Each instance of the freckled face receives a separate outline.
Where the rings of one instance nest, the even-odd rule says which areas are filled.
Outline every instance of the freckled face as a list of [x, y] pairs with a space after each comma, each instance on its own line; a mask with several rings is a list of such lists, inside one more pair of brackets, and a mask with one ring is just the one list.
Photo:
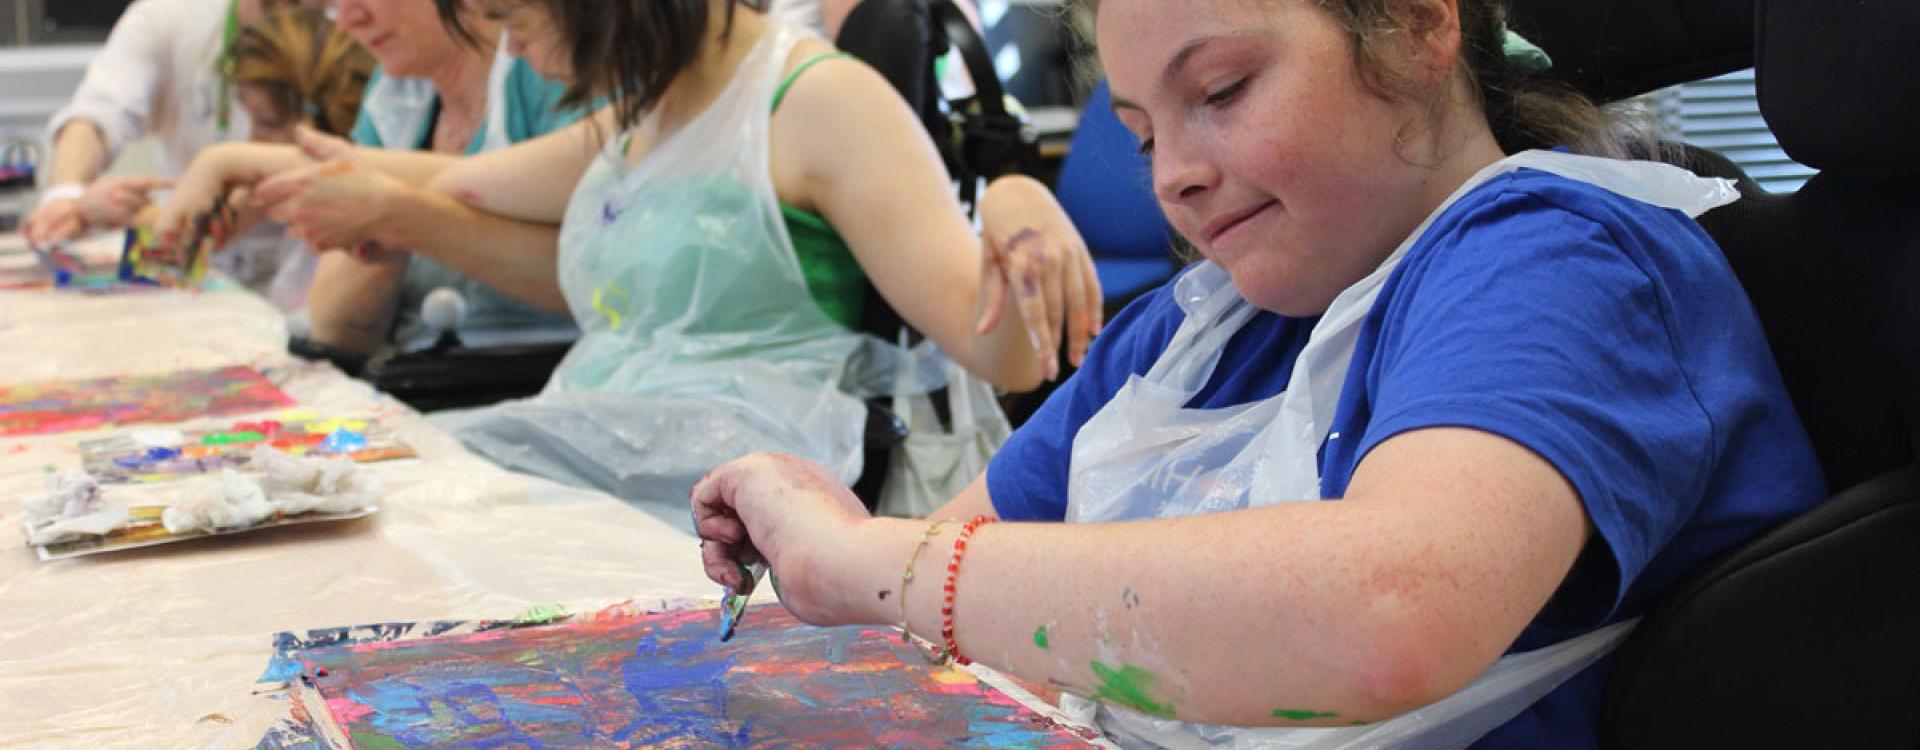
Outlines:
[[1418, 113], [1414, 105], [1386, 101], [1363, 87], [1347, 33], [1333, 18], [1302, 0], [1247, 2], [1243, 0], [1105, 0], [1097, 16], [1098, 39], [1118, 115], [1151, 156], [1155, 192], [1172, 225], [1231, 276], [1240, 294], [1261, 308], [1293, 316], [1319, 315], [1338, 293], [1369, 274], [1429, 212], [1427, 172], [1404, 159], [1396, 142]]

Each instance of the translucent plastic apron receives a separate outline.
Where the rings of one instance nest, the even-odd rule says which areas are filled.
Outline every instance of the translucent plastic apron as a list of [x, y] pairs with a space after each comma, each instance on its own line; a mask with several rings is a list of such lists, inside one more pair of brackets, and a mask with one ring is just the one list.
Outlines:
[[467, 425], [456, 431], [467, 444], [512, 467], [592, 485], [634, 501], [667, 504], [674, 522], [686, 526], [685, 498], [694, 481], [713, 466], [755, 450], [784, 450], [821, 463], [849, 482], [860, 474], [865, 405], [841, 389], [850, 361], [862, 338], [831, 320], [811, 297], [780, 214], [768, 171], [769, 118], [773, 91], [797, 37], [790, 29], [772, 24], [720, 97], [628, 170], [622, 152], [626, 138], [611, 139], [607, 152], [590, 166], [572, 196], [559, 237], [558, 273], [562, 290], [583, 332], [540, 397], [495, 408], [491, 425]]
[[[1738, 199], [1730, 181], [1701, 178], [1669, 164], [1596, 158], [1549, 151], [1526, 151], [1487, 166], [1455, 191], [1371, 274], [1338, 295], [1313, 329], [1282, 394], [1260, 401], [1213, 410], [1184, 407], [1210, 379], [1227, 342], [1257, 311], [1236, 292], [1226, 271], [1208, 262], [1200, 265], [1176, 281], [1175, 298], [1187, 316], [1146, 376], [1135, 375], [1076, 434], [1072, 449], [1066, 520], [1076, 522], [1186, 516], [1321, 498], [1317, 454], [1330, 429], [1362, 324], [1387, 278], [1434, 220], [1461, 197], [1491, 178], [1523, 167], [1541, 170], [1693, 216]], [[1170, 747], [1320, 748], [1461, 748], [1500, 726], [1619, 644], [1634, 623], [1628, 620], [1534, 651], [1504, 656], [1468, 687], [1436, 703], [1382, 723], [1352, 728], [1254, 728], [1199, 725], [1155, 718], [1117, 707], [1098, 706], [1099, 723], [1124, 744], [1155, 744]], [[1093, 705], [1074, 696], [1063, 696], [1063, 707], [1091, 714]]]

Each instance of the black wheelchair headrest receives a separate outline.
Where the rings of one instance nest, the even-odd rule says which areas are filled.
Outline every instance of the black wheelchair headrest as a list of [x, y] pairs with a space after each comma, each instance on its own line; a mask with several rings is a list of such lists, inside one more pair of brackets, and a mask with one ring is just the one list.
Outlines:
[[1782, 147], [1794, 160], [1821, 170], [1874, 179], [1910, 178], [1920, 174], [1920, 136], [1920, 66], [1914, 65], [1912, 44], [1920, 43], [1920, 3], [1909, 0], [1844, 0], [1844, 12], [1836, 12], [1835, 0], [1760, 0], [1757, 20], [1756, 71], [1760, 110]]
[[1752, 66], [1754, 0], [1510, 0], [1509, 26], [1546, 51], [1554, 61], [1552, 74], [1599, 101], [1613, 101], [1679, 83], [1721, 75]]

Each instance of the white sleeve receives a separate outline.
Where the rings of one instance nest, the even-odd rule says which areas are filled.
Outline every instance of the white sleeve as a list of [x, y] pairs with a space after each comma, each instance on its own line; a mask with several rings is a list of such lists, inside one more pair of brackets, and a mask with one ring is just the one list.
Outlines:
[[164, 3], [140, 0], [133, 3], [124, 11], [99, 54], [88, 66], [87, 72], [68, 105], [55, 114], [49, 124], [47, 134], [50, 142], [69, 121], [82, 118], [95, 124], [103, 135], [111, 158], [116, 156], [125, 145], [147, 133], [162, 78], [171, 66], [171, 51], [176, 29], [170, 14], [161, 11]]

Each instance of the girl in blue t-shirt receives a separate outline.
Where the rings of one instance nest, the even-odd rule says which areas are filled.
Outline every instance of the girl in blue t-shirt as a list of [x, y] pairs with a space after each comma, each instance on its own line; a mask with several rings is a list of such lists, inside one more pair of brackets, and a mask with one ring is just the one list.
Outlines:
[[[812, 623], [896, 623], [931, 642], [937, 657], [969, 658], [1088, 699], [1102, 728], [1131, 741], [1170, 744], [1228, 740], [1503, 747], [1595, 747], [1608, 655], [1647, 607], [1687, 572], [1823, 497], [1822, 479], [1747, 300], [1712, 242], [1690, 217], [1737, 198], [1730, 185], [1659, 164], [1614, 159], [1624, 147], [1599, 109], [1544, 82], [1545, 56], [1507, 33], [1498, 0], [1277, 0], [1273, 2], [1110, 0], [1090, 4], [1117, 114], [1151, 157], [1153, 188], [1170, 221], [1207, 259], [1112, 320], [1080, 369], [1006, 445], [985, 473], [929, 521], [872, 518], [825, 472], [786, 456], [756, 455], [721, 467], [694, 489], [693, 506], [708, 575], [727, 586], [751, 585], [743, 560], [769, 562], [787, 608]], [[1319, 726], [1323, 736], [1267, 737]]]

